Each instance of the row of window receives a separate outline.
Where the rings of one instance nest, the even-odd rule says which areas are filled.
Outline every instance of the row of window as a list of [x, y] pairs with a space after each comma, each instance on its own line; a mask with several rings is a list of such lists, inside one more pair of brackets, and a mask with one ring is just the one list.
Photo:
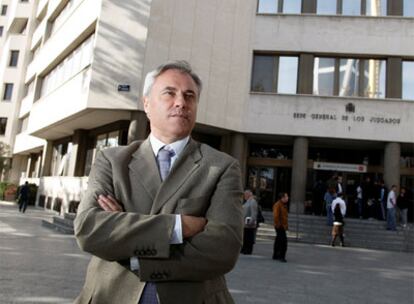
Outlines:
[[47, 74], [43, 79], [41, 91], [41, 96], [44, 96], [58, 87], [66, 81], [75, 75], [92, 62], [93, 50], [93, 43], [94, 35], [92, 35], [73, 51], [58, 65]]
[[[386, 75], [387, 61], [378, 59], [339, 58], [321, 57], [314, 57], [313, 80], [313, 95], [338, 96], [359, 96], [371, 98], [386, 98]], [[251, 87], [251, 91], [256, 92], [269, 92], [295, 94], [297, 93], [298, 74], [299, 56], [254, 55], [254, 57]], [[402, 99], [414, 100], [414, 61], [403, 61], [402, 66]]]
[[[317, 0], [316, 10], [316, 14], [325, 15], [337, 15], [335, 14], [354, 16], [362, 15], [371, 16], [387, 16], [387, 0]], [[274, 14], [278, 13], [289, 14], [300, 14], [302, 11], [303, 2], [308, 0], [259, 0], [258, 5], [257, 12], [264, 14]], [[403, 16], [407, 16], [411, 17], [414, 16], [414, 0], [403, 0]]]

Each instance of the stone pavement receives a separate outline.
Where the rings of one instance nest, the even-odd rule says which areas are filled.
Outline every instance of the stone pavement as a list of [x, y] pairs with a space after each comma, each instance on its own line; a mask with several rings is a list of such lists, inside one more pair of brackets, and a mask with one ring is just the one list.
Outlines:
[[[228, 284], [236, 302], [241, 304], [254, 303], [333, 303], [338, 304], [353, 303], [385, 303], [410, 304], [414, 303], [414, 255], [410, 253], [389, 252], [362, 249], [321, 246], [295, 243], [290, 243], [287, 257], [288, 263], [284, 264], [270, 259], [273, 244], [268, 241], [259, 241], [254, 248], [254, 254], [250, 256], [241, 256], [234, 270], [227, 275]], [[25, 214], [18, 213], [16, 205], [0, 202], [0, 304], [19, 303], [72, 303], [82, 285], [89, 256], [79, 251], [74, 236], [64, 235], [42, 227], [40, 220], [53, 217], [54, 213], [30, 207]]]

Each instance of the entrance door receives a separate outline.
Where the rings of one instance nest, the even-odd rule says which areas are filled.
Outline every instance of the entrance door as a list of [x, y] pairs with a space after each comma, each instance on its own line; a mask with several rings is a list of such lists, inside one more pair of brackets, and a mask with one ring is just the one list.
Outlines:
[[253, 191], [257, 198], [259, 203], [263, 208], [268, 210], [272, 209], [273, 204], [277, 201], [277, 196], [279, 192], [289, 192], [291, 179], [291, 168], [284, 168], [280, 167], [276, 168], [270, 167], [250, 167], [248, 170], [248, 174], [247, 187]]

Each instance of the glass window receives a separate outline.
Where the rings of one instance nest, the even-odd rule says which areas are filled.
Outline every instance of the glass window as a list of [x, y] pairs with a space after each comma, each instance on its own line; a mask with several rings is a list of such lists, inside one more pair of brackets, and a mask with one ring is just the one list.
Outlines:
[[317, 14], [321, 14], [334, 15], [337, 13], [337, 6], [336, 8], [337, 1], [335, 0], [317, 0]]
[[7, 118], [5, 117], [0, 117], [0, 135], [5, 135], [6, 131], [7, 122]]
[[366, 15], [371, 16], [386, 16], [387, 14], [387, 0], [366, 0]]
[[279, 56], [279, 64], [277, 92], [280, 93], [287, 93], [296, 94], [297, 92], [298, 61], [298, 57], [288, 56]]
[[301, 12], [301, 0], [284, 0], [283, 3], [283, 13], [290, 14], [300, 14]]
[[363, 66], [364, 64], [363, 70], [364, 74], [363, 85], [363, 91], [362, 96], [372, 98], [385, 98], [385, 86], [386, 64], [386, 60], [378, 60], [370, 59], [368, 60], [363, 60]]
[[402, 80], [402, 97], [403, 99], [407, 99], [414, 100], [414, 61], [403, 61], [403, 65], [402, 69], [403, 73]]
[[54, 90], [72, 77], [78, 73], [84, 68], [90, 64], [92, 60], [93, 50], [93, 39], [94, 35], [89, 38], [65, 58], [53, 69], [46, 75], [44, 77], [42, 84], [41, 92], [41, 96], [43, 96]]
[[12, 67], [16, 67], [18, 63], [19, 51], [17, 50], [12, 50], [10, 53], [10, 57], [9, 66]]
[[267, 55], [255, 55], [253, 65], [253, 75], [252, 79], [251, 90], [255, 92], [274, 92], [274, 85], [273, 87], [275, 73], [274, 69], [274, 65], [275, 57]]
[[67, 142], [65, 143], [59, 144], [54, 146], [53, 150], [52, 165], [52, 174], [55, 176], [67, 176], [68, 174], [69, 164], [72, 147], [72, 143], [71, 142]]
[[314, 70], [313, 77], [314, 75], [313, 84], [313, 94], [318, 95], [325, 95], [332, 96], [334, 93], [335, 64], [335, 59], [331, 58], [315, 57], [314, 66]]
[[3, 31], [4, 27], [2, 26], [0, 26], [0, 37], [2, 37], [3, 33]]
[[339, 82], [339, 96], [358, 96], [359, 86], [359, 59], [340, 59]]
[[414, 17], [414, 1], [412, 0], [404, 0], [403, 5], [403, 16]]
[[278, 0], [259, 0], [258, 5], [258, 13], [277, 13], [278, 11]]
[[342, 14], [345, 15], [361, 15], [361, 0], [343, 0], [342, 5]]
[[4, 16], [7, 14], [7, 7], [9, 6], [5, 5], [2, 5], [1, 11], [1, 15]]
[[3, 100], [7, 100], [7, 101], [11, 100], [13, 91], [13, 83], [5, 83], [4, 88], [3, 96]]

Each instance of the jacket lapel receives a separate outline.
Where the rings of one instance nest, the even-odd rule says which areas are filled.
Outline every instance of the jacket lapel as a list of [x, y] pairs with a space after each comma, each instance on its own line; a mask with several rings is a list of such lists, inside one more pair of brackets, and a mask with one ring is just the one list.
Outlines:
[[153, 200], [156, 196], [161, 184], [161, 178], [159, 173], [158, 168], [152, 148], [149, 139], [146, 139], [140, 146], [137, 151], [132, 154], [132, 158], [129, 167], [131, 176], [130, 180], [140, 182]]
[[[189, 142], [179, 157], [174, 164], [169, 174], [162, 184], [156, 196], [151, 210], [151, 214], [155, 214], [159, 213], [162, 208], [171, 197], [183, 186], [186, 181], [201, 164], [198, 163], [202, 156], [199, 150], [199, 144], [193, 140], [191, 138]], [[174, 210], [177, 202], [173, 202], [176, 204], [170, 207], [169, 210]]]

